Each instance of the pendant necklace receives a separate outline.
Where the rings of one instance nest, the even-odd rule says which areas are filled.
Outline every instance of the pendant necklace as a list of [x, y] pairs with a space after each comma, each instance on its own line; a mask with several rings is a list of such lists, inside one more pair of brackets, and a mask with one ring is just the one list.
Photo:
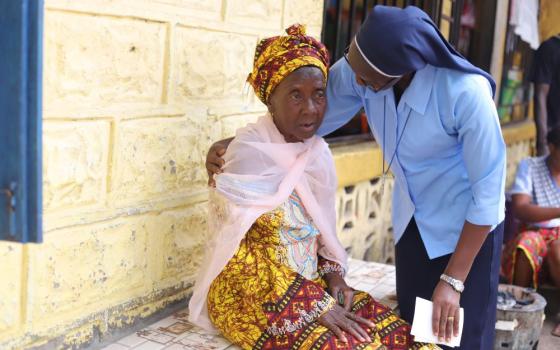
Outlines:
[[[410, 109], [404, 124], [403, 129], [398, 139], [396, 144], [395, 149], [390, 159], [387, 169], [385, 169], [385, 143], [386, 109], [386, 101], [387, 97], [384, 95], [384, 100], [383, 133], [383, 140], [382, 145], [383, 143], [382, 156], [382, 166], [381, 187], [380, 192], [382, 197], [384, 193], [385, 183], [389, 171], [394, 160], [400, 143], [404, 134], [404, 132], [408, 123], [412, 109]], [[398, 120], [397, 122], [397, 134], [398, 132]]]

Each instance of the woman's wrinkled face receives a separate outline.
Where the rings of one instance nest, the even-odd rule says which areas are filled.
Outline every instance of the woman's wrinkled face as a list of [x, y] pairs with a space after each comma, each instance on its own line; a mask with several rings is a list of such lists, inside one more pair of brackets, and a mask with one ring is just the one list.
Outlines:
[[297, 69], [281, 81], [271, 94], [267, 106], [273, 117], [274, 123], [287, 142], [300, 142], [313, 136], [321, 124], [323, 119], [326, 108], [326, 83], [322, 71], [316, 67], [308, 66]]

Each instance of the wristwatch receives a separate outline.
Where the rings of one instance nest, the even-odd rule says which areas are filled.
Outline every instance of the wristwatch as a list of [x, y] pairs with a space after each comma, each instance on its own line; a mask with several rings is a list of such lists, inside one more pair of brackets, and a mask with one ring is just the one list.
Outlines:
[[462, 293], [464, 289], [464, 285], [462, 281], [459, 280], [449, 276], [445, 274], [442, 274], [439, 279], [449, 284], [456, 292], [461, 293]]

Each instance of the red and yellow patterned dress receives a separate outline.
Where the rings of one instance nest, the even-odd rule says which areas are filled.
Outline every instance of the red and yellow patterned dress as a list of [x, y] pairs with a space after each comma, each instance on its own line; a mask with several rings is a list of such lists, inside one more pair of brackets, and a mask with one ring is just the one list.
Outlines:
[[207, 299], [209, 316], [215, 327], [221, 331], [226, 338], [245, 349], [391, 349], [439, 349], [436, 345], [413, 343], [409, 325], [393, 313], [391, 309], [375, 301], [366, 292], [356, 292], [353, 302], [352, 311], [362, 317], [372, 320], [377, 326], [373, 329], [366, 329], [373, 342], [365, 345], [347, 333], [348, 343], [341, 343], [333, 333], [317, 322], [318, 318], [336, 302], [326, 291], [326, 285], [318, 272], [341, 269], [337, 264], [318, 256], [318, 233], [295, 191], [282, 206], [259, 217], [241, 242], [236, 253], [219, 275], [211, 284]]

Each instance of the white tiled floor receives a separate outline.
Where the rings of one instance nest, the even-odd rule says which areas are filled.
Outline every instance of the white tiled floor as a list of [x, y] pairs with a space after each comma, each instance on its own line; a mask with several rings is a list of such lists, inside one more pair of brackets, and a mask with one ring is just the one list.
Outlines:
[[[187, 349], [204, 350], [234, 350], [238, 348], [220, 336], [212, 335], [193, 325], [187, 321], [188, 311], [184, 310], [157, 322], [104, 348], [103, 350], [158, 350], [162, 349], [169, 350], [183, 350]], [[351, 259], [349, 263], [349, 272], [346, 278], [348, 284], [354, 288], [368, 292], [376, 299], [393, 308], [397, 306], [395, 287], [395, 271], [394, 266]]]

